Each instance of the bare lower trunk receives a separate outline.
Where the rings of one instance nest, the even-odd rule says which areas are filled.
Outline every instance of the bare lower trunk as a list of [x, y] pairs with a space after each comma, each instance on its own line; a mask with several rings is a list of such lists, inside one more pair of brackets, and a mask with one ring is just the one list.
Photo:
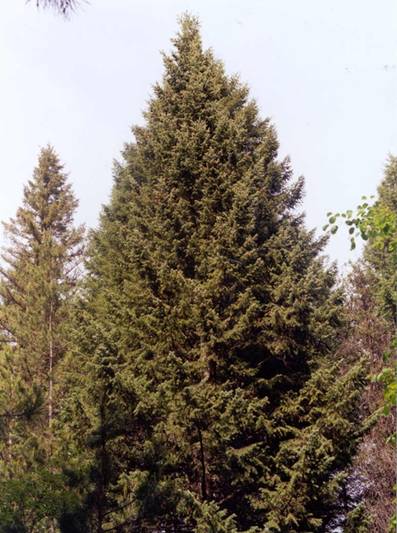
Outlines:
[[51, 302], [49, 321], [49, 377], [48, 375], [49, 383], [48, 408], [48, 423], [50, 430], [52, 425], [53, 413], [53, 369], [54, 359], [53, 346], [52, 323], [53, 307]]
[[[53, 338], [53, 306], [52, 301], [50, 305], [49, 326], [49, 355], [48, 378], [49, 385], [48, 400], [48, 426], [51, 434], [51, 429], [53, 418], [53, 373], [54, 361]], [[55, 527], [54, 522], [52, 519], [49, 528], [49, 533], [55, 533]], [[50, 433], [49, 448], [49, 453], [51, 457], [52, 452], [52, 448], [51, 435]]]
[[10, 420], [8, 425], [7, 444], [7, 452], [8, 460], [11, 464], [12, 458], [13, 460], [12, 453], [12, 448], [13, 444], [12, 439], [12, 430], [11, 425], [12, 427], [12, 423]]

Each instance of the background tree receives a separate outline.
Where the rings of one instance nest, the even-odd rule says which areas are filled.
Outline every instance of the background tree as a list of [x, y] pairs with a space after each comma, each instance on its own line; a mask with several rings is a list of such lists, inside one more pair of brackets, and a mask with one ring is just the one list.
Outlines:
[[51, 146], [41, 150], [38, 163], [32, 178], [24, 189], [23, 204], [17, 211], [15, 218], [4, 224], [9, 243], [3, 254], [3, 265], [0, 269], [0, 328], [2, 347], [2, 424], [1, 468], [3, 481], [22, 478], [38, 469], [47, 468], [53, 449], [53, 424], [61, 399], [56, 393], [58, 367], [67, 347], [66, 329], [70, 315], [71, 304], [70, 300], [75, 290], [82, 250], [83, 229], [73, 226], [73, 217], [77, 203], [58, 157]]
[[388, 161], [383, 179], [378, 189], [378, 197], [376, 203], [369, 212], [368, 223], [373, 225], [373, 233], [370, 232], [364, 256], [368, 263], [375, 273], [377, 281], [375, 286], [378, 300], [382, 312], [397, 328], [397, 157], [391, 156]]
[[361, 506], [361, 514], [365, 509], [368, 531], [384, 532], [395, 529], [395, 520], [390, 527], [390, 520], [395, 508], [394, 496], [395, 474], [395, 410], [397, 394], [396, 364], [397, 358], [396, 330], [397, 308], [397, 159], [391, 156], [386, 166], [384, 178], [378, 189], [378, 196], [372, 206], [365, 196], [356, 211], [350, 210], [344, 213], [329, 214], [329, 222], [332, 233], [337, 230], [337, 219], [346, 221], [354, 248], [356, 238], [361, 237], [367, 242], [364, 251], [363, 260], [356, 265], [350, 277], [350, 330], [342, 349], [346, 357], [360, 353], [367, 359], [369, 373], [371, 378], [363, 397], [362, 412], [371, 422], [354, 462], [364, 506]]
[[[375, 301], [372, 307], [379, 321], [383, 321], [384, 342], [376, 345], [378, 356], [371, 368], [377, 382], [371, 385], [372, 395], [368, 400], [370, 412], [379, 409], [382, 415], [363, 442], [356, 463], [366, 481], [365, 504], [372, 521], [372, 527], [380, 531], [395, 530], [396, 523], [390, 525], [391, 516], [395, 513], [395, 479], [396, 474], [395, 451], [395, 410], [397, 395], [397, 378], [396, 374], [397, 352], [396, 336], [397, 316], [397, 158], [390, 156], [385, 172], [384, 178], [378, 190], [378, 197], [374, 206], [369, 213], [369, 224], [373, 225], [373, 230], [369, 235], [368, 243], [365, 248], [364, 256], [367, 270], [366, 275]], [[380, 357], [378, 352], [382, 350]], [[376, 449], [376, 454], [372, 453]]]

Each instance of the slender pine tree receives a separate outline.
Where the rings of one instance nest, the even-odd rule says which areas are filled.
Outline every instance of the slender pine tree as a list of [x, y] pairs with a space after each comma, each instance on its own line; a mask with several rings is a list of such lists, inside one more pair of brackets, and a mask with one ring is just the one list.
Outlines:
[[[76, 288], [79, 263], [81, 259], [83, 228], [73, 226], [73, 217], [77, 203], [57, 155], [51, 146], [41, 150], [37, 167], [23, 192], [23, 203], [10, 223], [4, 224], [9, 243], [2, 256], [3, 261], [0, 271], [0, 330], [2, 346], [1, 355], [1, 399], [0, 414], [2, 422], [2, 436], [0, 452], [0, 465], [3, 482], [10, 480], [18, 481], [38, 469], [49, 467], [53, 450], [53, 424], [62, 399], [56, 394], [59, 363], [63, 357], [67, 346], [66, 330], [70, 316], [71, 298]], [[7, 492], [4, 485], [3, 496]]]

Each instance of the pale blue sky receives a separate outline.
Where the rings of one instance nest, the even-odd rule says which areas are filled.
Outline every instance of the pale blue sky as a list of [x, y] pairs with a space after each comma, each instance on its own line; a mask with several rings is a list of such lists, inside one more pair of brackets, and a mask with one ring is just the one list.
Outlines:
[[[363, 194], [373, 194], [380, 180], [387, 153], [397, 153], [397, 0], [202, 0], [92, 0], [67, 21], [49, 11], [38, 11], [24, 0], [2, 0], [0, 8], [0, 153], [0, 220], [10, 218], [20, 203], [23, 184], [30, 178], [40, 146], [52, 143], [65, 163], [80, 202], [78, 218], [89, 226], [95, 225], [101, 204], [108, 200], [112, 182], [112, 160], [118, 157], [124, 142], [131, 140], [130, 125], [142, 122], [142, 114], [154, 82], [160, 79], [162, 71], [160, 51], [170, 49], [170, 39], [177, 31], [177, 16], [187, 10], [201, 18], [204, 44], [213, 48], [217, 57], [223, 60], [228, 73], [238, 73], [250, 87], [263, 116], [270, 116], [278, 130], [282, 157], [289, 153], [296, 176], [303, 174], [306, 179], [305, 209], [309, 228], [325, 224], [327, 210], [339, 210], [353, 207]], [[334, 237], [327, 252], [342, 263], [351, 257], [346, 234]]]

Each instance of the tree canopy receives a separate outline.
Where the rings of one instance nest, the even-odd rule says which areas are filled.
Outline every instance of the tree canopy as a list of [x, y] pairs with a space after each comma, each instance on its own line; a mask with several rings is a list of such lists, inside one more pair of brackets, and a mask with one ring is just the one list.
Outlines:
[[[370, 382], [371, 372], [392, 370], [382, 361], [383, 347], [390, 342], [395, 300], [395, 198], [396, 160], [391, 158], [374, 206], [365, 200], [356, 213], [328, 214], [332, 234], [340, 217], [345, 219], [353, 239], [360, 235], [368, 240], [364, 263], [358, 265], [348, 291], [338, 284], [336, 268], [323, 254], [329, 235], [320, 237], [307, 228], [301, 208], [305, 180], [295, 177], [289, 159], [280, 159], [276, 127], [263, 116], [240, 78], [228, 75], [222, 62], [203, 47], [197, 18], [184, 15], [170, 53], [164, 55], [164, 77], [154, 88], [141, 124], [115, 164], [112, 194], [83, 250], [83, 229], [73, 223], [77, 202], [59, 158], [52, 146], [44, 147], [15, 218], [5, 225], [9, 239], [0, 269], [0, 532], [22, 532], [257, 533], [264, 531], [290, 533], [370, 532], [379, 513], [358, 473], [368, 480], [372, 470], [360, 461], [366, 445], [385, 451], [371, 432], [379, 426], [380, 385]], [[75, 2], [38, 1], [38, 5], [52, 5], [65, 14]]]
[[[303, 216], [297, 211], [302, 195], [303, 179], [293, 180], [289, 161], [277, 159], [278, 144], [275, 129], [267, 119], [261, 119], [246, 87], [235, 77], [226, 76], [223, 65], [202, 47], [197, 19], [185, 16], [170, 55], [164, 57], [165, 72], [145, 113], [146, 125], [134, 128], [135, 140], [125, 147], [122, 163], [116, 165], [112, 200], [102, 213], [100, 228], [92, 234], [76, 342], [69, 364], [72, 405], [67, 407], [71, 435], [81, 438], [72, 446], [80, 451], [86, 441], [93, 446], [84, 456], [96, 481], [91, 489], [92, 522], [98, 530], [110, 528], [171, 531], [176, 527], [199, 531], [212, 519], [216, 532], [226, 520], [230, 531], [262, 527], [277, 531], [321, 531], [334, 515], [348, 462], [355, 447], [355, 409], [363, 376], [359, 365], [344, 374], [332, 357], [340, 324], [341, 294], [334, 289], [335, 269], [326, 268], [320, 254], [325, 242], [305, 229]], [[89, 379], [76, 379], [73, 360]], [[80, 420], [71, 414], [79, 410], [86, 415]]]

